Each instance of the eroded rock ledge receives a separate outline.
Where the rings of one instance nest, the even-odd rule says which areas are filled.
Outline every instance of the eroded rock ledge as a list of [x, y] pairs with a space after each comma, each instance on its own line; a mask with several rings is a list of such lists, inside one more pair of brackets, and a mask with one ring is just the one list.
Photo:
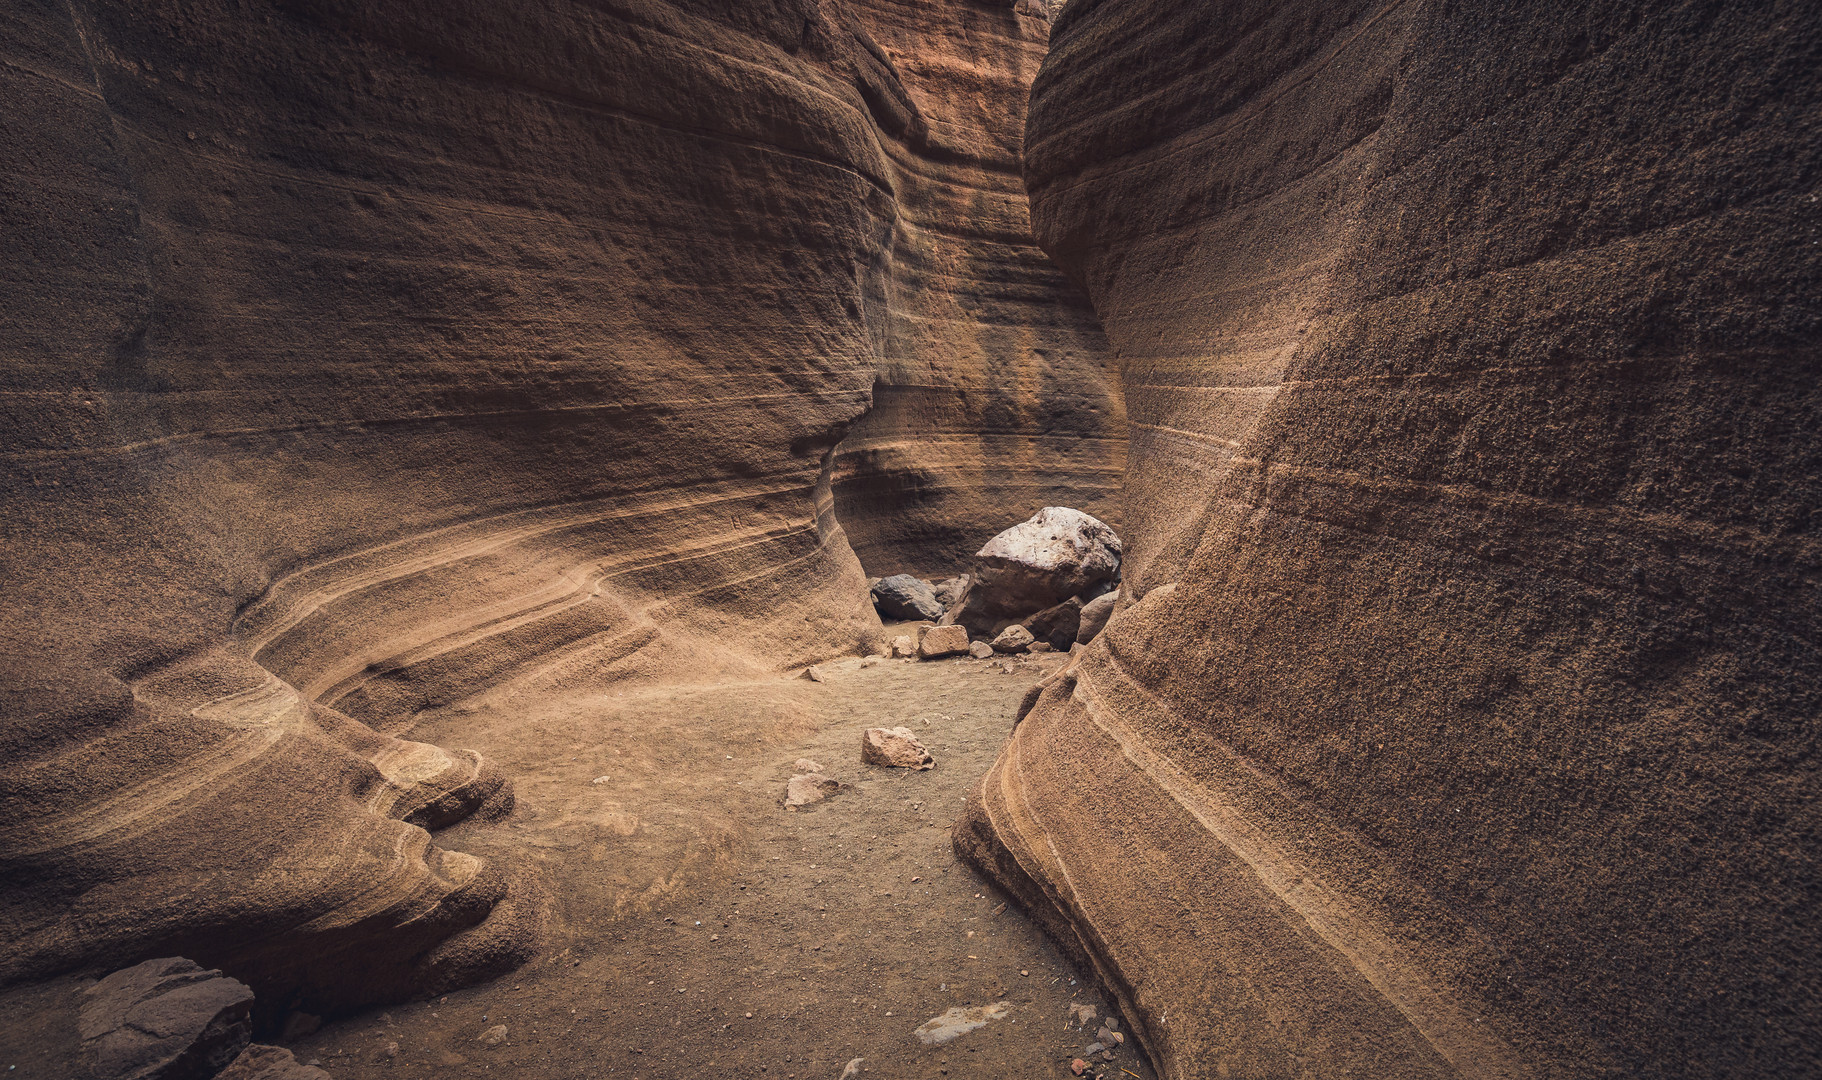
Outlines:
[[1813, 188], [1822, 146], [1822, 18], [1813, 7], [1076, 1], [1063, 12], [1033, 97], [1025, 160], [1037, 237], [1088, 288], [1120, 359], [1132, 434], [1124, 524], [1129, 590], [1102, 636], [1026, 715], [956, 835], [959, 848], [1027, 901], [1121, 993], [1152, 1057], [1168, 1076], [1780, 1076], [1812, 1071], [1817, 1032], [1816, 729], [1822, 671], [1819, 265]]

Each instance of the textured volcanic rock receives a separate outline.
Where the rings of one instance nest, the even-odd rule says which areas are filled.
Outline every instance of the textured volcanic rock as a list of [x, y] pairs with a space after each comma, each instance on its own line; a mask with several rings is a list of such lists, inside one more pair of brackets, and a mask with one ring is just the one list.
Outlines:
[[1772, 1077], [1818, 1070], [1818, 729], [1822, 628], [1822, 228], [1822, 8], [1806, 4], [1077, 2], [1063, 11], [1033, 96], [1026, 156], [1036, 235], [1089, 290], [1121, 362], [1132, 434], [1126, 505], [1127, 581], [1115, 620], [1027, 714], [956, 834], [963, 851], [1017, 892], [1118, 991], [1135, 1035], [1167, 1076]]
[[[913, 251], [991, 260], [990, 245], [922, 245], [899, 197], [940, 212], [913, 181], [933, 124], [846, 6], [813, 0], [449, 2], [302, 0], [255, 8], [214, 0], [15, 4], [0, 21], [0, 230], [9, 252], [0, 302], [0, 470], [0, 691], [0, 982], [172, 952], [194, 957], [253, 985], [261, 1008], [326, 1012], [487, 976], [524, 957], [535, 914], [511, 868], [439, 848], [425, 831], [512, 803], [504, 778], [476, 754], [393, 738], [424, 711], [654, 676], [779, 670], [848, 650], [878, 633], [861, 570], [832, 514], [833, 447], [867, 406], [896, 317], [950, 271], [912, 266]], [[978, 67], [1000, 132], [1040, 46], [1013, 13], [935, 4], [996, 32]], [[1024, 236], [1009, 146], [991, 169], [954, 160], [949, 191], [979, 173], [977, 226], [993, 236]], [[1070, 390], [1095, 364], [1086, 346], [1049, 362], [1030, 349], [1010, 360], [1031, 385]], [[1060, 280], [1022, 239], [1004, 257], [1042, 308]], [[1054, 340], [1093, 339], [1080, 304]], [[1078, 472], [1105, 486], [1110, 450]], [[970, 304], [962, 287], [935, 306]]]
[[854, 549], [872, 573], [936, 575], [963, 564], [983, 539], [1046, 504], [1073, 505], [1119, 525], [1118, 489], [1124, 457], [1124, 411], [1104, 340], [1086, 298], [1032, 241], [1019, 165], [1027, 91], [1046, 49], [1048, 22], [996, 1], [851, 0], [847, 7], [893, 65], [926, 126], [916, 136], [883, 143], [900, 209], [891, 240], [892, 290], [879, 330], [882, 356], [871, 410], [853, 425], [836, 454], [834, 492], [840, 520]]

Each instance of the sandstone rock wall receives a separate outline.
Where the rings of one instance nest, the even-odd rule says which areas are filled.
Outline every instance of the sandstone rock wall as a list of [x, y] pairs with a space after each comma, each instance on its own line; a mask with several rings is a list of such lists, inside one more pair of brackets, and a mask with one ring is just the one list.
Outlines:
[[1089, 290], [1120, 361], [1132, 435], [1126, 491], [1127, 591], [1102, 637], [1025, 717], [956, 835], [963, 850], [1019, 893], [1118, 990], [1167, 1076], [1784, 1077], [1818, 1070], [1817, 716], [1822, 714], [1822, 536], [1822, 226], [1822, 19], [1813, 5], [1076, 1], [1063, 12], [1033, 97], [1025, 159], [1037, 237]]
[[871, 410], [853, 425], [837, 453], [834, 492], [842, 526], [869, 573], [949, 576], [987, 539], [1046, 505], [1072, 505], [1118, 525], [1118, 489], [1124, 462], [1124, 411], [1106, 345], [1086, 298], [1032, 241], [1019, 163], [1027, 92], [1047, 46], [1048, 20], [995, 0], [933, 4], [911, 0], [858, 0], [853, 15], [893, 64], [925, 124], [919, 132], [884, 146], [900, 203], [889, 252], [891, 296]]
[[[848, 650], [878, 630], [860, 567], [834, 516], [832, 449], [869, 404], [898, 315], [924, 310], [913, 229], [899, 208], [927, 122], [888, 58], [844, 5], [813, 0], [466, 2], [27, 0], [0, 14], [0, 225], [8, 253], [0, 310], [0, 405], [5, 411], [0, 669], [8, 685], [0, 732], [0, 982], [91, 964], [182, 953], [253, 983], [263, 1006], [329, 1010], [495, 972], [526, 954], [533, 915], [509, 869], [435, 846], [426, 831], [511, 802], [506, 780], [476, 755], [393, 738], [425, 710], [645, 677], [767, 671]], [[1013, 229], [1008, 150], [997, 167], [988, 235]], [[1009, 83], [992, 67], [1030, 45], [980, 58], [993, 109], [1009, 107]], [[1036, 383], [1052, 371], [1031, 353], [1018, 361]], [[1009, 258], [962, 244], [943, 258]], [[1020, 262], [1033, 293], [1056, 285], [1033, 270]]]

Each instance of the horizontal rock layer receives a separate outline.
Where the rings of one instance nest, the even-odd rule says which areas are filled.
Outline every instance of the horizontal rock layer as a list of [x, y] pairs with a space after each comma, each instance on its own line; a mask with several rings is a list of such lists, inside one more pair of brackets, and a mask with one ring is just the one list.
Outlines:
[[961, 849], [1025, 898], [1116, 989], [1142, 1043], [1167, 1077], [1784, 1076], [1814, 1071], [1817, 1030], [1816, 741], [1822, 679], [1821, 241], [1814, 193], [1822, 152], [1822, 15], [1804, 5], [1275, 3], [1078, 0], [1063, 12], [1033, 97], [1025, 159], [1037, 237], [1089, 290], [1120, 360], [1130, 426], [1126, 589], [1103, 635], [1027, 714], [956, 834]]
[[[897, 312], [924, 310], [907, 235], [942, 215], [901, 216], [932, 126], [880, 47], [844, 5], [813, 0], [444, 3], [296, 0], [253, 9], [211, 0], [30, 2], [0, 16], [0, 146], [9, 165], [0, 222], [9, 252], [0, 304], [1, 501], [0, 677], [9, 684], [0, 733], [0, 982], [159, 955], [184, 954], [249, 982], [264, 1008], [323, 1012], [488, 975], [524, 957], [536, 911], [510, 868], [437, 847], [425, 831], [511, 805], [506, 779], [476, 754], [393, 738], [426, 711], [641, 678], [777, 670], [848, 650], [879, 633], [861, 570], [834, 516], [834, 445], [869, 407]], [[993, 175], [990, 239], [943, 246], [947, 258], [1011, 261], [1025, 276], [1023, 299], [1093, 339], [1081, 300], [1060, 301], [1022, 230], [1008, 149], [991, 169], [957, 162], [947, 184]], [[977, 59], [990, 113], [1016, 96], [1001, 63], [1028, 74], [1042, 25], [949, 5], [1007, 42]], [[1008, 360], [1039, 384], [1087, 372], [1027, 350]]]

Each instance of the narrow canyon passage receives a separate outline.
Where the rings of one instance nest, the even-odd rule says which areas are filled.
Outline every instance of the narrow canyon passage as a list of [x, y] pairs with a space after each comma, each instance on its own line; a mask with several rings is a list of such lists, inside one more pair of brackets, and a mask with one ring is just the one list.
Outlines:
[[[317, 1080], [356, 1077], [1121, 1077], [1178, 1080], [1721, 1080], [1822, 1075], [1822, 380], [1822, 4], [1665, 0], [18, 0], [0, 14], [0, 674], [0, 1067], [8, 1080]], [[862, 766], [862, 730], [899, 724], [931, 744], [934, 770]], [[793, 781], [845, 788], [794, 811], [779, 800]], [[991, 550], [1023, 521], [1025, 563]]]
[[[1071, 1022], [1069, 1006], [1088, 1002], [1104, 1017], [1108, 1004], [1008, 897], [956, 860], [949, 837], [968, 791], [1000, 750], [1022, 695], [1068, 657], [913, 661], [847, 659], [819, 666], [824, 683], [797, 678], [552, 699], [530, 712], [500, 707], [442, 717], [413, 736], [481, 750], [515, 777], [519, 806], [503, 825], [457, 825], [439, 839], [490, 859], [529, 862], [549, 900], [544, 953], [499, 982], [343, 1019], [286, 1044], [339, 1078], [503, 1075], [529, 1078], [749, 1076], [834, 1080], [851, 1059], [864, 1058], [859, 1075], [884, 1078], [1065, 1076], [1099, 1027]], [[861, 765], [858, 752], [864, 727], [911, 726], [938, 759], [928, 772]], [[823, 802], [787, 812], [783, 788], [798, 758], [812, 758], [848, 787]], [[1005, 1014], [945, 1045], [924, 1045], [913, 1030], [949, 1009], [1001, 1003]], [[1153, 1074], [1137, 1047], [1124, 1047], [1106, 1068], [1150, 1080]], [[490, 1046], [480, 1036], [505, 1024], [504, 1042]]]

